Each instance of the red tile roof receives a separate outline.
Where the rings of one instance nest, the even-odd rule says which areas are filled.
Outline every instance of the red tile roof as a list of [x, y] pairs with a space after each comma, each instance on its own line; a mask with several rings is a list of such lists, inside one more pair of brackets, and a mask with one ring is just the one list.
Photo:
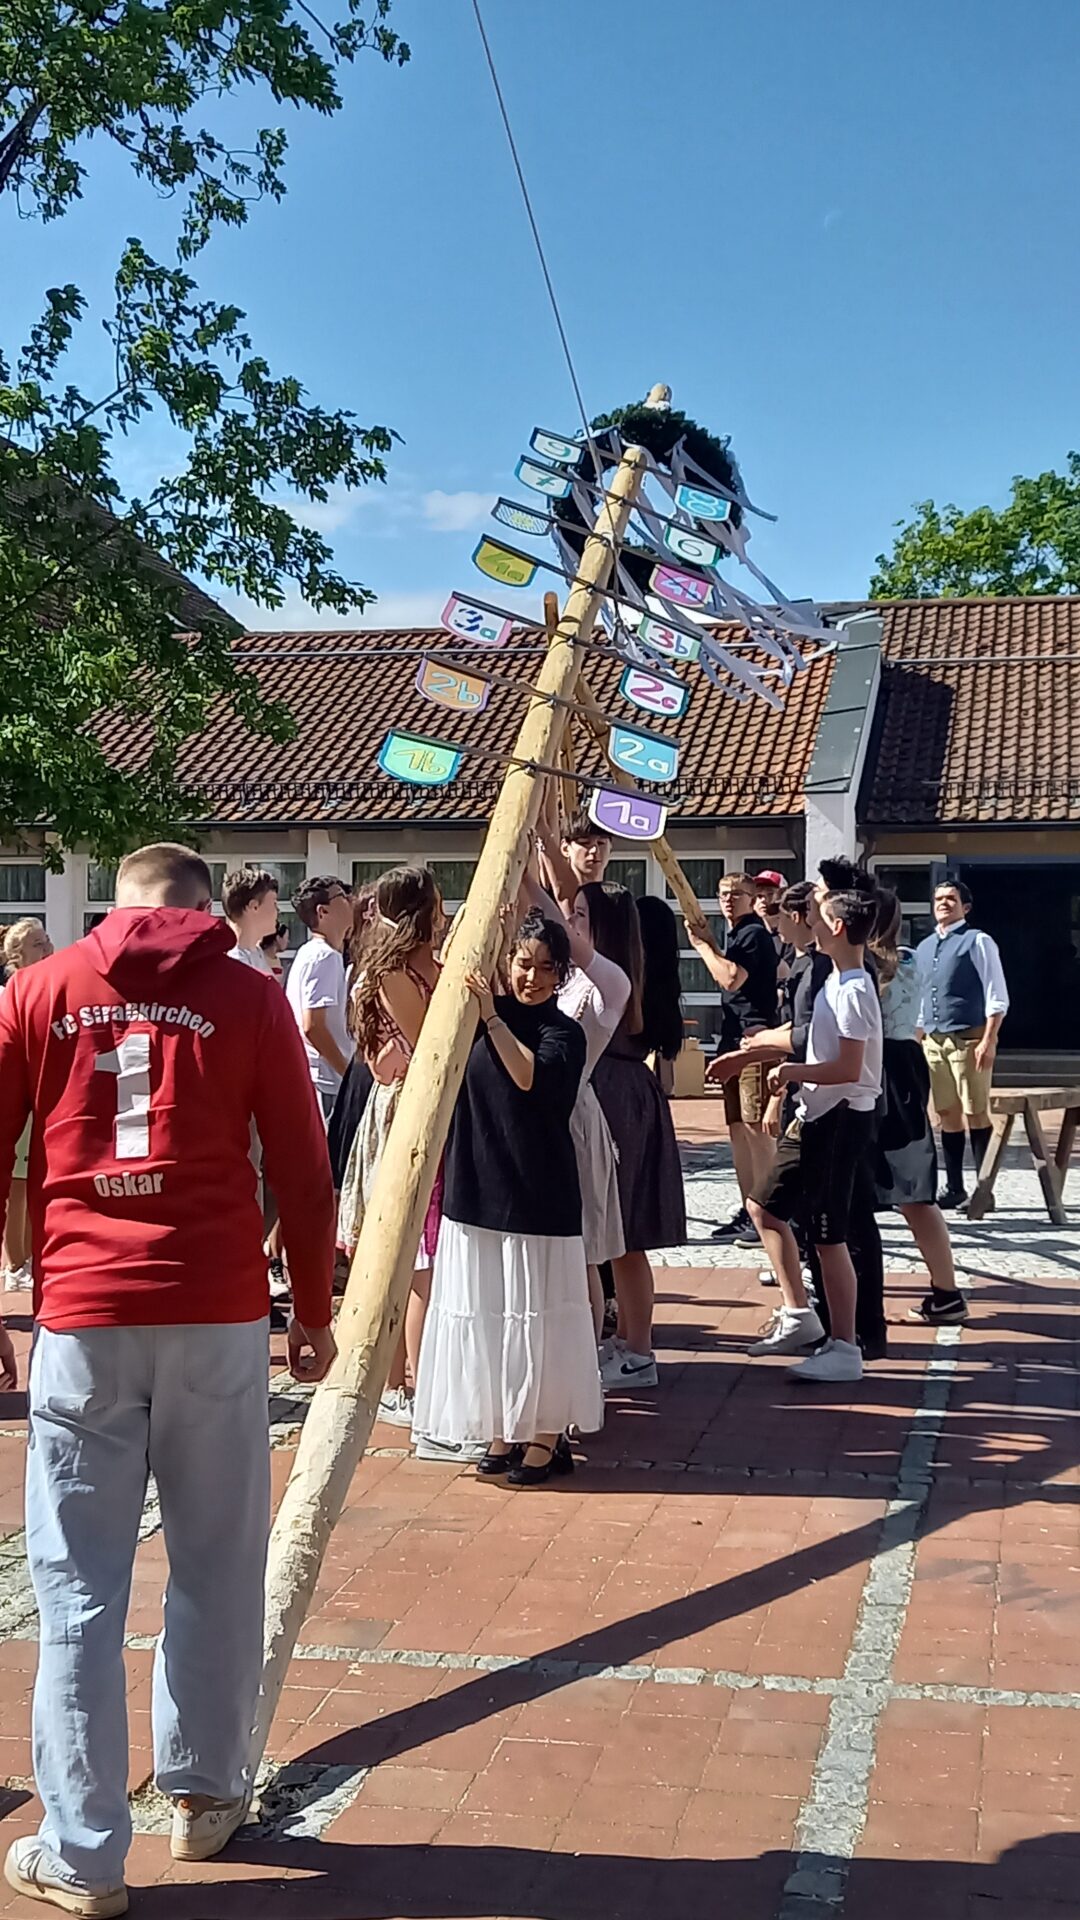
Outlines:
[[1080, 821], [1080, 597], [898, 601], [878, 605], [884, 621], [882, 683], [860, 800], [859, 816], [869, 827], [956, 824], [1060, 823]]
[[[460, 648], [446, 632], [427, 630], [245, 634], [236, 644], [237, 654], [249, 656], [267, 694], [285, 701], [298, 723], [296, 739], [282, 748], [255, 738], [221, 705], [205, 730], [186, 745], [179, 760], [183, 783], [206, 796], [205, 821], [242, 824], [372, 825], [437, 820], [444, 825], [486, 823], [499, 788], [500, 768], [487, 761], [465, 759], [459, 779], [437, 791], [404, 786], [378, 771], [377, 751], [391, 726], [508, 755], [524, 709], [522, 694], [513, 687], [494, 687], [485, 713], [464, 720], [426, 701], [413, 686], [423, 651], [452, 648], [456, 659], [524, 679], [534, 676], [544, 649], [534, 630], [520, 630], [503, 653]], [[798, 815], [802, 810], [802, 788], [833, 666], [829, 657], [798, 675], [779, 714], [758, 700], [740, 706], [712, 687], [696, 666], [685, 671], [693, 695], [682, 721], [663, 723], [638, 715], [649, 726], [677, 737], [683, 749], [677, 782], [680, 819]], [[588, 669], [596, 695], [606, 709], [631, 721], [634, 715], [617, 696], [618, 666], [596, 655]], [[115, 723], [105, 723], [105, 741], [125, 764], [138, 764], [148, 743]], [[603, 765], [595, 745], [581, 743], [577, 764], [586, 773]]]

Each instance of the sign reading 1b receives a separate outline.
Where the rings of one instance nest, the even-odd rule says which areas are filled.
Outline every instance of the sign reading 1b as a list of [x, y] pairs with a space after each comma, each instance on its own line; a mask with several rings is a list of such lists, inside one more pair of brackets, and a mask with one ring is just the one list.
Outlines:
[[379, 768], [394, 779], [424, 787], [445, 786], [455, 778], [462, 761], [462, 752], [443, 743], [392, 730], [385, 738], [378, 757]]
[[588, 807], [589, 818], [606, 833], [619, 838], [642, 841], [651, 841], [663, 836], [667, 811], [663, 804], [649, 796], [626, 792], [618, 789], [601, 788], [592, 793]]

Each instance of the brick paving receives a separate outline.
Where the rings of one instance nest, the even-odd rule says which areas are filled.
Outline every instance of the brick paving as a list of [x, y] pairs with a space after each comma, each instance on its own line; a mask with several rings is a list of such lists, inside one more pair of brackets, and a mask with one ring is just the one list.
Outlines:
[[[151, 1920], [444, 1920], [606, 1920], [693, 1910], [751, 1920], [977, 1920], [1062, 1920], [1080, 1913], [1080, 1449], [1073, 1230], [1040, 1233], [1034, 1200], [997, 1221], [1011, 1267], [973, 1280], [971, 1325], [934, 1334], [903, 1319], [922, 1287], [911, 1271], [890, 1277], [891, 1352], [858, 1389], [793, 1389], [778, 1362], [746, 1363], [740, 1351], [771, 1301], [748, 1266], [672, 1264], [659, 1277], [660, 1391], [618, 1403], [571, 1480], [521, 1494], [407, 1456], [401, 1432], [380, 1426], [350, 1489], [274, 1725], [263, 1817], [216, 1862], [190, 1869], [171, 1863], [150, 1781], [149, 1639], [157, 1629], [165, 1549], [152, 1507], [145, 1520], [129, 1617], [133, 1910]], [[36, 1825], [28, 1740], [35, 1623], [20, 1550], [23, 1401], [0, 1397], [0, 1844]], [[286, 1390], [275, 1402], [275, 1483], [287, 1477], [300, 1409]], [[27, 1297], [4, 1303], [25, 1348]], [[1023, 1240], [1034, 1248], [1030, 1275], [1011, 1272]], [[716, 1156], [705, 1117], [692, 1157]], [[0, 1913], [31, 1912], [0, 1891]]]

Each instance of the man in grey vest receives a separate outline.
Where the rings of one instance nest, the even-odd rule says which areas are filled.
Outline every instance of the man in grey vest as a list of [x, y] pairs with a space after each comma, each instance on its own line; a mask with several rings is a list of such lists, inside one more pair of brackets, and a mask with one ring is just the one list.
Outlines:
[[964, 1170], [965, 1124], [970, 1138], [976, 1178], [991, 1140], [989, 1097], [999, 1029], [1010, 1004], [999, 951], [992, 938], [967, 923], [974, 896], [963, 882], [946, 880], [935, 891], [933, 910], [937, 930], [916, 949], [921, 989], [920, 1031], [930, 1075], [932, 1100], [941, 1125], [946, 1184], [938, 1203], [942, 1208], [957, 1208], [965, 1201]]

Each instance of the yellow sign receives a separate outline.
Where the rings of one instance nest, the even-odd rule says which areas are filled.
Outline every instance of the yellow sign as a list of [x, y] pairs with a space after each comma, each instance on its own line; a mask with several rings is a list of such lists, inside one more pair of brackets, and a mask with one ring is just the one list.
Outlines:
[[488, 538], [484, 538], [479, 543], [473, 555], [474, 562], [482, 572], [506, 586], [521, 588], [529, 586], [537, 573], [537, 563], [529, 557]]

